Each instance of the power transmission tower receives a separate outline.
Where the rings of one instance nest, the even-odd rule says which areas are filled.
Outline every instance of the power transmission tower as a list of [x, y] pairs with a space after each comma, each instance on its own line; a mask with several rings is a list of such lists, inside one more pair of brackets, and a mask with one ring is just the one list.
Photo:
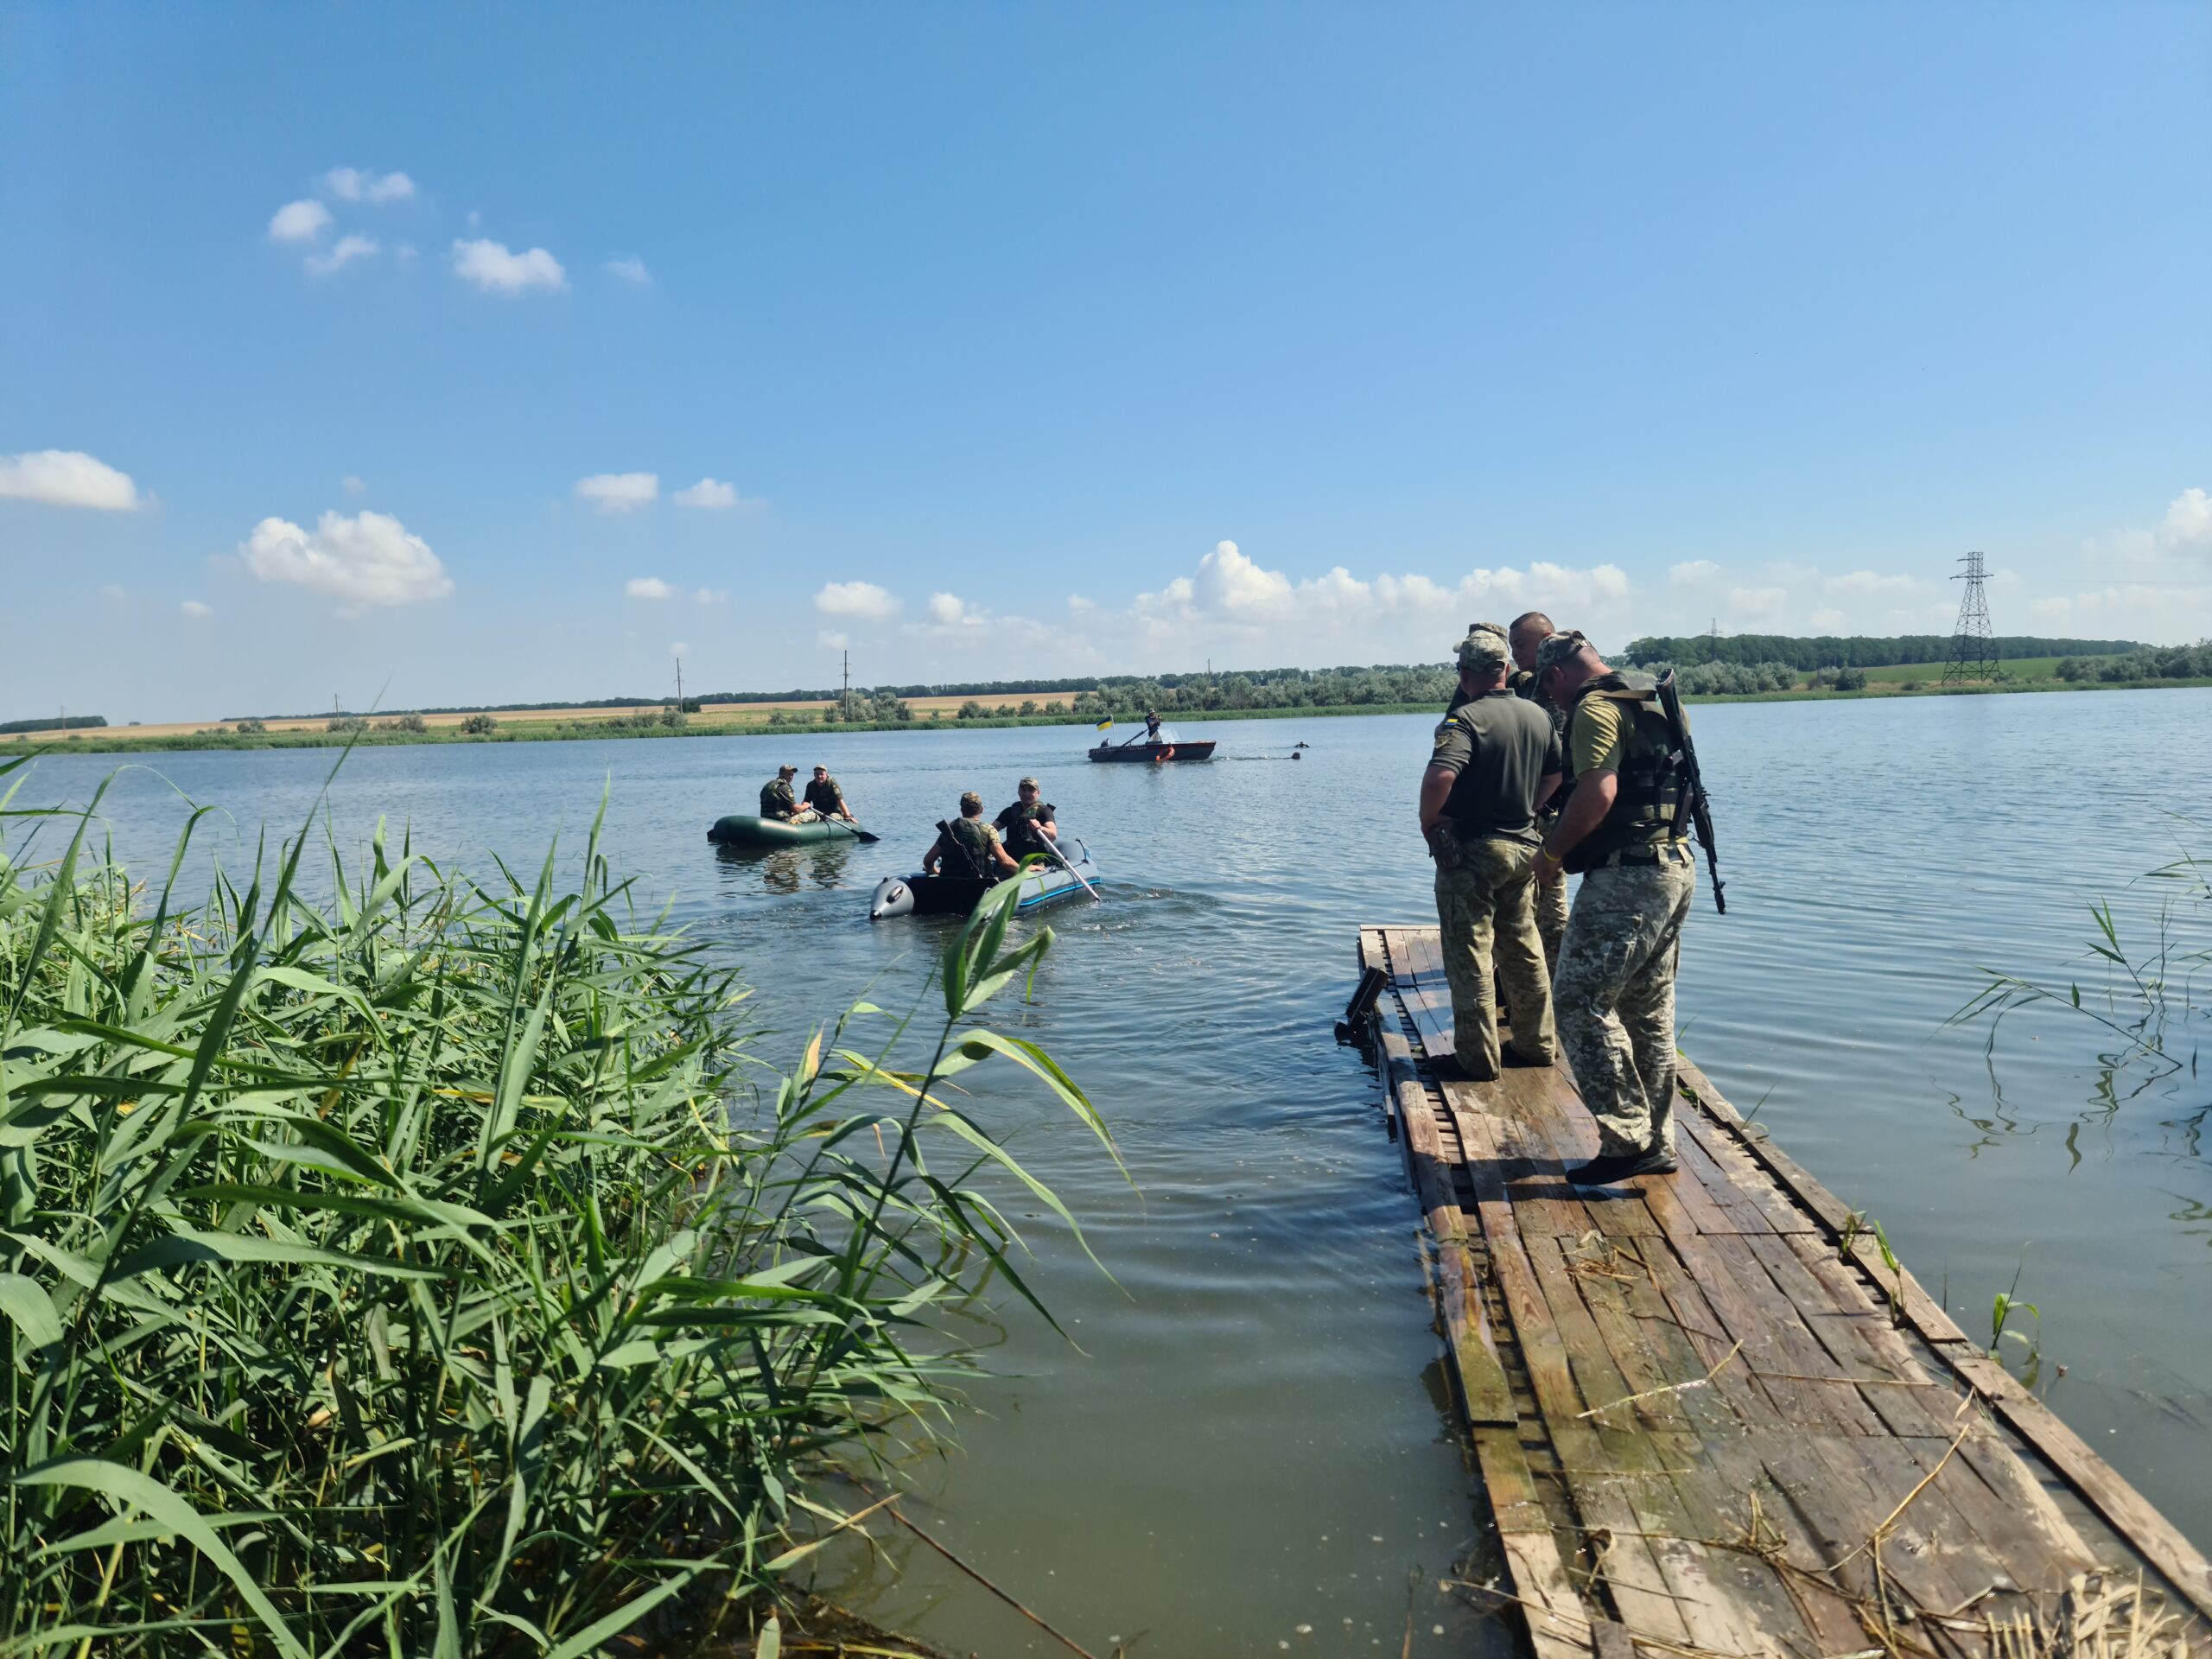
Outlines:
[[1942, 677], [1942, 683], [1958, 683], [1968, 680], [2000, 681], [2005, 678], [1996, 656], [1984, 585], [1986, 578], [1983, 553], [1976, 551], [1958, 561], [1967, 568], [1953, 578], [1966, 582], [1948, 658]]

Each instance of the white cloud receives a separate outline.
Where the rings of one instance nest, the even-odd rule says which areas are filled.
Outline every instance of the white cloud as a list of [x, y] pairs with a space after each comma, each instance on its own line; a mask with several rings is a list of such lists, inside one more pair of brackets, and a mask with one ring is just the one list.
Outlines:
[[182, 615], [187, 619], [198, 620], [212, 616], [213, 611], [211, 607], [198, 600], [188, 600], [182, 602], [180, 608]]
[[671, 644], [669, 650], [679, 660], [689, 658], [690, 648], [688, 643], [679, 641]]
[[946, 592], [932, 594], [928, 604], [928, 611], [931, 621], [940, 626], [957, 626], [970, 616], [963, 601]]
[[334, 273], [355, 259], [372, 255], [378, 251], [378, 244], [372, 238], [358, 234], [347, 234], [340, 238], [327, 254], [308, 256], [304, 262], [305, 268], [311, 275], [324, 276]]
[[104, 601], [118, 603], [127, 602], [135, 599], [137, 595], [120, 583], [111, 582], [104, 585], [100, 590], [100, 596]]
[[1779, 615], [1787, 601], [1787, 591], [1780, 587], [1766, 587], [1758, 588], [1732, 588], [1729, 594], [1729, 605], [1732, 611], [1742, 617], [1751, 619], [1765, 619]]
[[826, 615], [855, 617], [875, 621], [886, 620], [901, 610], [901, 601], [880, 586], [862, 581], [827, 583], [815, 596], [815, 607]]
[[2171, 504], [2158, 533], [2163, 545], [2177, 550], [2212, 554], [2212, 499], [2204, 489], [2193, 487], [2185, 491]]
[[674, 493], [672, 499], [679, 505], [700, 509], [730, 509], [741, 504], [734, 485], [704, 477], [696, 484]]
[[703, 607], [728, 602], [729, 596], [728, 590], [701, 588], [696, 590], [694, 595], [695, 602]]
[[397, 171], [379, 175], [370, 170], [340, 167], [325, 175], [324, 186], [333, 196], [341, 200], [379, 203], [411, 199], [416, 194], [415, 183], [405, 172]]
[[321, 514], [313, 532], [275, 516], [262, 520], [239, 550], [246, 569], [259, 581], [299, 584], [340, 598], [349, 609], [403, 605], [446, 597], [454, 586], [440, 559], [420, 537], [409, 533], [397, 519], [365, 510], [352, 519], [329, 510]]
[[357, 475], [347, 474], [341, 481], [341, 489], [346, 495], [357, 497], [367, 493], [368, 486], [365, 480]]
[[1909, 594], [1927, 590], [1929, 585], [1925, 580], [1904, 575], [1882, 575], [1863, 569], [1823, 579], [1821, 585], [1827, 594], [1871, 597], [1888, 594]]
[[309, 199], [293, 201], [280, 207], [271, 218], [266, 232], [272, 240], [290, 243], [312, 242], [334, 222], [328, 209], [318, 201]]
[[455, 272], [483, 292], [512, 296], [534, 289], [566, 289], [566, 271], [556, 257], [541, 247], [518, 253], [490, 238], [471, 240], [455, 240], [452, 248]]
[[574, 487], [576, 496], [592, 501], [602, 513], [625, 513], [646, 506], [657, 499], [658, 492], [658, 475], [651, 473], [601, 474], [580, 480]]
[[848, 634], [841, 631], [823, 630], [818, 632], [816, 637], [816, 645], [822, 649], [842, 651], [849, 648], [850, 641]]
[[2163, 643], [2212, 637], [2212, 584], [2177, 586], [2163, 583], [2125, 583], [2065, 596], [2032, 601], [2029, 611], [2037, 630], [2071, 637], [2148, 639]]
[[606, 262], [605, 269], [611, 274], [626, 282], [640, 286], [650, 285], [652, 279], [642, 259], [633, 257], [613, 258]]
[[1720, 565], [1710, 560], [1700, 559], [1674, 564], [1669, 570], [1669, 581], [1676, 586], [1700, 587], [1708, 585], [1717, 580], [1722, 573]]
[[658, 577], [647, 576], [630, 579], [626, 585], [626, 597], [653, 601], [664, 601], [675, 597], [677, 591], [671, 584]]
[[1833, 608], [1824, 608], [1815, 612], [1810, 620], [1810, 625], [1816, 634], [1840, 634], [1847, 622], [1844, 612]]
[[16, 499], [60, 506], [111, 511], [132, 511], [144, 503], [130, 477], [83, 452], [48, 449], [0, 456], [0, 499]]

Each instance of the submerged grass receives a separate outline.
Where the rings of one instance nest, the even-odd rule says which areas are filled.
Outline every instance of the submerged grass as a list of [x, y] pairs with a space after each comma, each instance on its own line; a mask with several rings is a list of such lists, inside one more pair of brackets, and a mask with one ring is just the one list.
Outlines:
[[969, 1022], [1050, 947], [1048, 931], [1007, 947], [1008, 903], [986, 905], [944, 952], [940, 1027], [929, 1065], [911, 1073], [852, 1045], [859, 1004], [780, 1076], [745, 1056], [735, 979], [661, 919], [637, 918], [592, 835], [573, 891], [543, 868], [481, 887], [378, 836], [358, 875], [332, 861], [327, 906], [302, 898], [306, 831], [188, 911], [175, 897], [199, 810], [151, 898], [86, 848], [98, 798], [74, 819], [15, 808], [0, 797], [0, 827], [70, 833], [51, 866], [0, 850], [0, 1654], [585, 1655], [628, 1633], [695, 1637], [747, 1623], [809, 1554], [851, 1520], [818, 1495], [831, 1468], [884, 1467], [910, 1437], [938, 1433], [959, 1356], [930, 1322], [998, 1274], [1025, 1297], [1011, 1229], [987, 1189], [1009, 1176], [1066, 1213], [939, 1091], [948, 1076], [993, 1058], [1019, 1065], [1106, 1140], [1088, 1100], [1041, 1051]]

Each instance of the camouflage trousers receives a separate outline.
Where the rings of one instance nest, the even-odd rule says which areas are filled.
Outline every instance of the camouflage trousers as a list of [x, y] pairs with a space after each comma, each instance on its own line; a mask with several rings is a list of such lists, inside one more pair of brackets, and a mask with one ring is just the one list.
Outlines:
[[1500, 1050], [1492, 987], [1493, 954], [1512, 1016], [1516, 1057], [1538, 1065], [1548, 1064], [1555, 1052], [1551, 990], [1535, 914], [1529, 846], [1512, 840], [1484, 839], [1460, 842], [1451, 859], [1440, 859], [1434, 881], [1442, 947], [1452, 1006], [1455, 1058], [1471, 1077], [1491, 1078], [1499, 1074]]
[[1548, 974], [1555, 974], [1560, 944], [1569, 919], [1569, 903], [1567, 882], [1563, 880], [1549, 886], [1537, 885], [1535, 898], [1535, 919], [1544, 949]]
[[1584, 874], [1560, 949], [1554, 984], [1559, 1039], [1586, 1106], [1599, 1124], [1602, 1154], [1630, 1154], [1654, 1147], [1673, 1150], [1675, 1082], [1675, 989], [1681, 931], [1696, 887], [1694, 868], [1686, 846], [1677, 843], [1658, 864], [1600, 867]]

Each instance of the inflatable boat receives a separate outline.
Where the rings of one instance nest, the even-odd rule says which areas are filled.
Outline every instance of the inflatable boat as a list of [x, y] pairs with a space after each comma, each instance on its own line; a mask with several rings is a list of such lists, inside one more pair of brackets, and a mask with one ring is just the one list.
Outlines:
[[[967, 915], [993, 884], [969, 876], [915, 874], [885, 879], [874, 888], [870, 905], [871, 922], [906, 915]], [[1067, 898], [1084, 896], [1084, 880], [1096, 891], [1103, 881], [1081, 840], [1071, 837], [1059, 842], [1073, 869], [1052, 861], [1029, 868], [1018, 879], [1021, 891], [1015, 907], [1025, 913]]]
[[819, 818], [800, 823], [732, 814], [717, 820], [708, 830], [708, 840], [721, 846], [769, 848], [861, 838], [857, 827], [840, 818]]

